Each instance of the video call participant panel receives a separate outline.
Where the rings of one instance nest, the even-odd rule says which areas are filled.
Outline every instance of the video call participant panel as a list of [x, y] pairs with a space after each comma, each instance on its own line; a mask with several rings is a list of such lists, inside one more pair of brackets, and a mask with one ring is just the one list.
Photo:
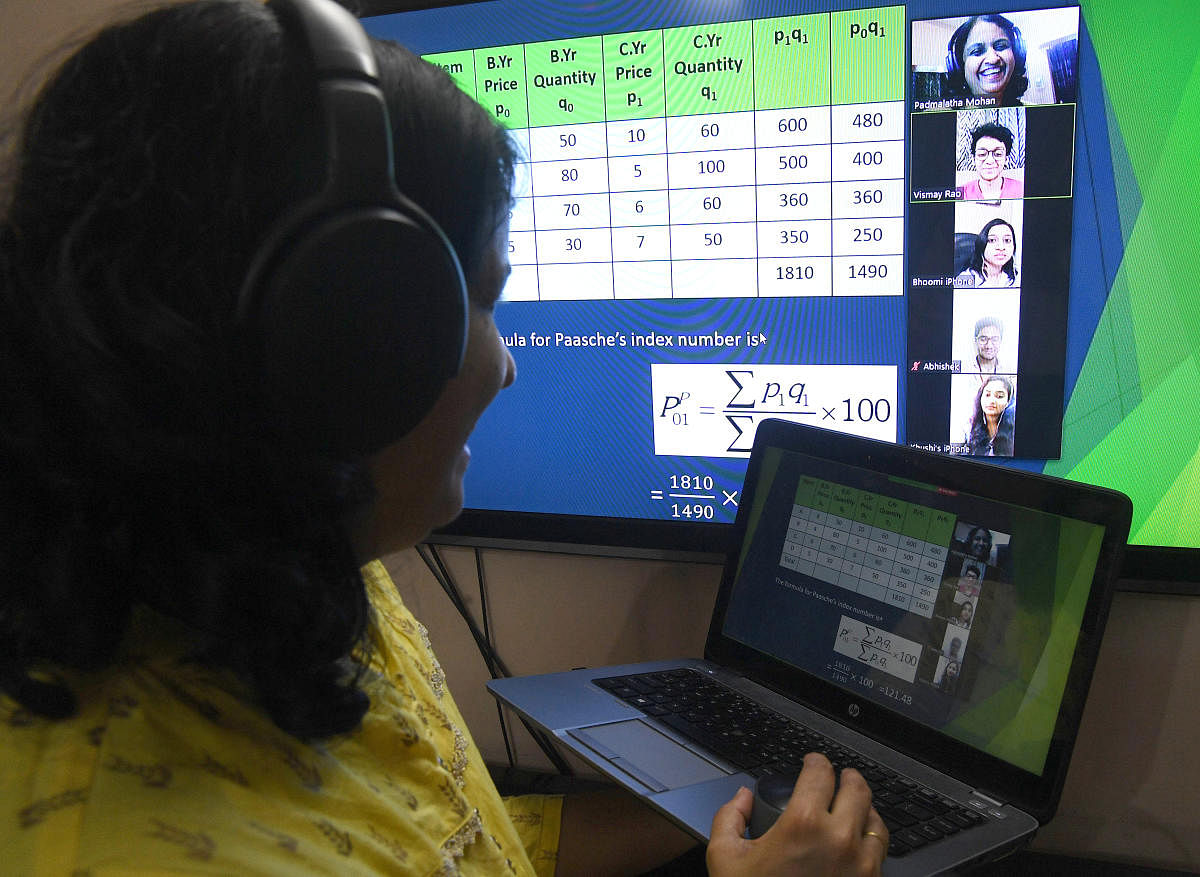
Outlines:
[[[875, 472], [776, 450], [763, 464], [766, 480], [757, 493], [749, 543], [726, 613], [723, 632], [744, 644], [960, 740], [970, 742], [1035, 772], [1041, 768], [1056, 711], [1041, 708], [1061, 698], [1061, 680], [1046, 685], [1044, 659], [1070, 625], [1055, 627], [1051, 620], [1063, 586], [1056, 578], [1059, 568], [1093, 569], [1102, 536], [1102, 528], [964, 494], [948, 494], [931, 485], [887, 479]], [[849, 553], [850, 541], [842, 533], [906, 539], [929, 557], [940, 556], [933, 609], [929, 614], [880, 595], [876, 584]], [[978, 721], [1004, 717], [991, 727], [1010, 726], [1018, 719], [1027, 738], [1020, 748], [981, 736]], [[832, 557], [841, 551], [841, 568], [829, 558], [805, 566], [797, 547], [822, 522], [823, 550]], [[907, 562], [895, 555], [891, 573], [895, 574]]]
[[1054, 8], [997, 13], [985, 8], [975, 15], [913, 21], [911, 32], [911, 98], [913, 112], [1074, 103], [1076, 99], [1079, 20], [1079, 5], [1066, 5]]
[[1034, 107], [1010, 107], [917, 113], [910, 115], [910, 201], [919, 202], [956, 200], [975, 201], [995, 201], [1023, 198], [1071, 197], [1075, 126], [1075, 104]]
[[1075, 129], [1075, 61], [1078, 49], [1079, 9], [1073, 7], [912, 22], [913, 75], [910, 111], [910, 211], [906, 441], [948, 453], [1052, 459], [1060, 456]]
[[[1053, 459], [1060, 454], [1068, 304], [1070, 199], [1024, 199], [991, 205], [961, 202], [912, 205], [914, 239], [923, 226], [929, 240], [923, 248], [914, 242], [910, 270], [906, 428], [908, 442], [947, 452]], [[1001, 376], [1010, 382], [1008, 419], [1015, 423], [1010, 447], [962, 449], [971, 417], [960, 415], [963, 393], [979, 389], [981, 378]], [[987, 279], [970, 261], [969, 253], [995, 276]], [[1016, 388], [1022, 374], [1037, 378], [1025, 381], [1017, 404]], [[978, 322], [993, 316], [990, 327]]]

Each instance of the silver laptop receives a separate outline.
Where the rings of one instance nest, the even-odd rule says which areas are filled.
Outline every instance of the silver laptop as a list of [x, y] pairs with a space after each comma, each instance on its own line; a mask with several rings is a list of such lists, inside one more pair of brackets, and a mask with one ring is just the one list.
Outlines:
[[816, 748], [864, 772], [893, 838], [884, 874], [934, 874], [1001, 857], [1026, 844], [1057, 808], [1130, 523], [1130, 500], [1117, 492], [771, 419], [757, 429], [736, 523], [736, 545], [725, 565], [703, 658], [598, 668], [493, 681], [492, 693], [590, 764], [704, 840], [717, 807], [763, 776], [795, 770], [804, 752]]

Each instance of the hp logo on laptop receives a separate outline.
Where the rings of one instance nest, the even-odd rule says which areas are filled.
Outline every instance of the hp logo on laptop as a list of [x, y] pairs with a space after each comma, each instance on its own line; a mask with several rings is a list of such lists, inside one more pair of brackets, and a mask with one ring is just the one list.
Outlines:
[[851, 718], [857, 718], [860, 714], [860, 709], [859, 705], [853, 703], [848, 706], [848, 713]]

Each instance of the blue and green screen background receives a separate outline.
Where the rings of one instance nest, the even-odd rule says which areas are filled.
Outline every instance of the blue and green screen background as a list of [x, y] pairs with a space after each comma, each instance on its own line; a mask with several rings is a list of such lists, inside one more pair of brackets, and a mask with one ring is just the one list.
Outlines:
[[[1200, 227], [1200, 18], [1191, 0], [1082, 0], [1071, 275], [1061, 459], [1013, 461], [1013, 465], [1122, 491], [1133, 499], [1132, 545], [1200, 548], [1200, 415], [1200, 290]], [[467, 481], [467, 508], [555, 516], [606, 518], [627, 521], [631, 527], [658, 514], [648, 503], [646, 486], [662, 486], [668, 473], [692, 470], [692, 460], [654, 458], [648, 435], [646, 361], [606, 362], [602, 353], [544, 362], [516, 350], [519, 378], [483, 418], [471, 443], [474, 455]], [[370, 33], [402, 42], [420, 54], [651, 27], [890, 5], [885, 1], [681, 0], [652, 4], [622, 0], [563, 5], [519, 0], [494, 0], [369, 17], [363, 21]], [[796, 326], [789, 347], [768, 352], [778, 362], [905, 363], [903, 302], [868, 299], [839, 305], [853, 310], [836, 313], [821, 301], [761, 301], [755, 316]], [[581, 334], [625, 329], [636, 319], [648, 330], [709, 331], [724, 323], [745, 329], [743, 304], [686, 300], [647, 304], [566, 302], [504, 303], [496, 315], [502, 332], [547, 326]], [[995, 4], [970, 0], [915, 0], [906, 4], [907, 21], [1070, 5], [1051, 2]], [[702, 464], [721, 484], [739, 484], [745, 461], [725, 459]], [[874, 327], [866, 338], [849, 336], [845, 324]]]
[[1096, 249], [1077, 247], [1072, 266], [1072, 295], [1104, 293], [1095, 326], [1071, 325], [1062, 459], [1045, 464], [1046, 473], [1116, 488], [1130, 496], [1135, 509], [1130, 544], [1193, 547], [1200, 545], [1200, 517], [1193, 513], [1200, 495], [1200, 422], [1197, 417], [1197, 389], [1200, 385], [1200, 299], [1197, 240], [1200, 190], [1196, 169], [1200, 147], [1200, 18], [1190, 0], [1149, 3], [1124, 0], [1087, 0], [1082, 5], [1086, 38], [1081, 59], [1081, 133], [1091, 161], [1076, 162], [1077, 176], [1090, 170], [1095, 204], [1092, 216], [1082, 198], [1076, 201], [1076, 232], [1091, 219], [1099, 235]]

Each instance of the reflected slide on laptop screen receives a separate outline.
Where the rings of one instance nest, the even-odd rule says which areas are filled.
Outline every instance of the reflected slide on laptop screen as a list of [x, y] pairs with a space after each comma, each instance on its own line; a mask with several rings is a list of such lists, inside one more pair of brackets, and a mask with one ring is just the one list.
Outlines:
[[725, 611], [724, 635], [1030, 773], [1041, 774], [1052, 739], [1104, 535], [1097, 524], [771, 447], [763, 460], [763, 478], [751, 511], [738, 578]]

